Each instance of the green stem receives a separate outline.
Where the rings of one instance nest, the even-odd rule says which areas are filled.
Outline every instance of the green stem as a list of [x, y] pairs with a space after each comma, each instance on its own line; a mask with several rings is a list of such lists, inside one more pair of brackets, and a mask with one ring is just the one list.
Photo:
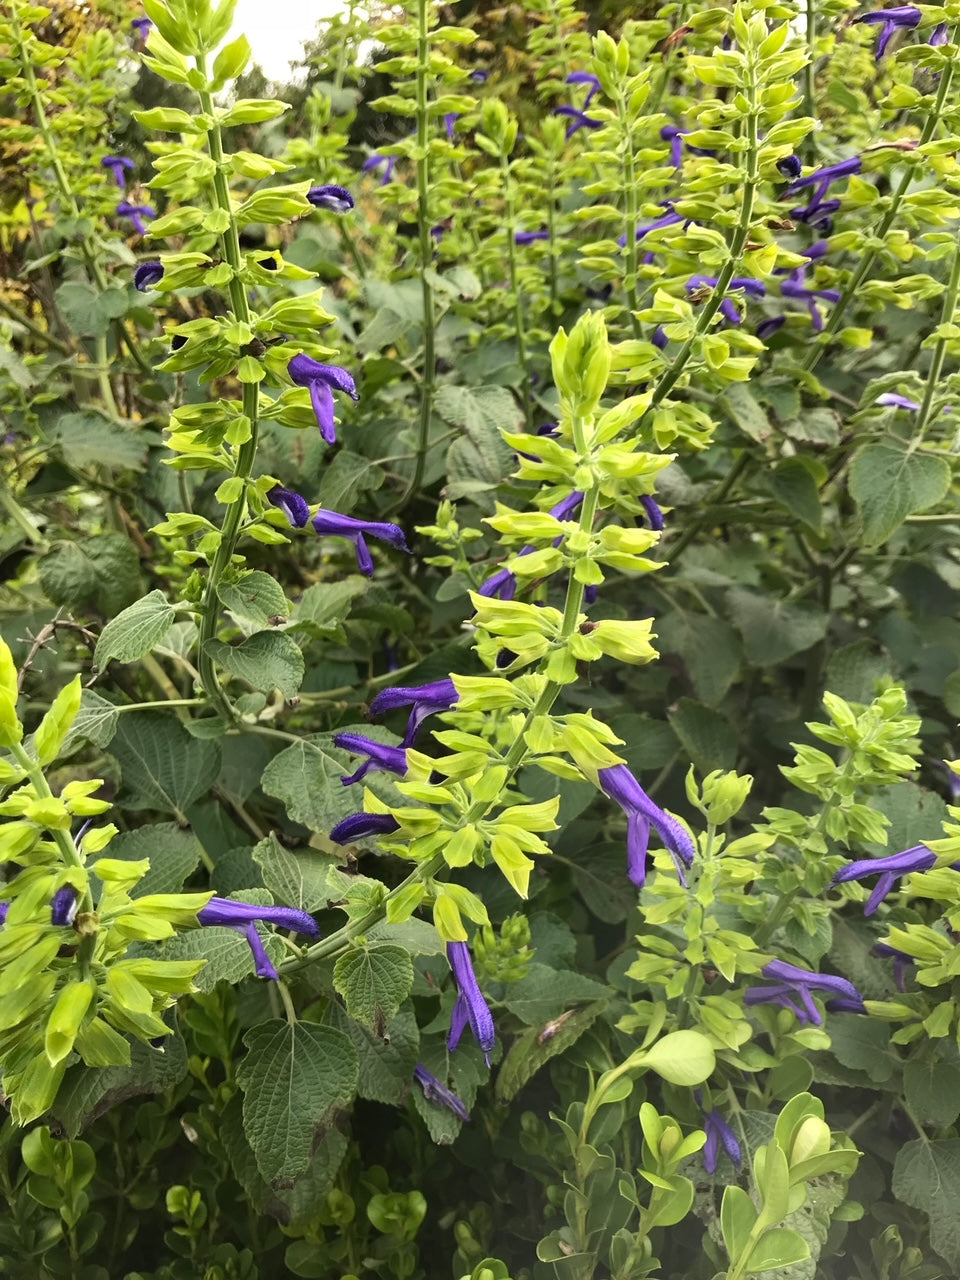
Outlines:
[[[879, 252], [877, 247], [864, 248], [853, 275], [833, 308], [830, 318], [823, 331], [818, 345], [812, 348], [802, 367], [811, 372], [818, 364], [830, 341], [844, 324], [846, 311], [858, 294], [871, 271]], [[947, 62], [940, 74], [940, 83], [933, 110], [926, 121], [917, 146], [923, 147], [932, 139], [946, 104], [954, 73], [954, 62]], [[875, 241], [884, 241], [895, 221], [902, 201], [910, 185], [913, 175], [912, 167], [908, 166], [895, 192], [891, 195], [888, 207], [871, 238]], [[950, 34], [950, 42], [955, 44], [958, 32], [956, 27]]]
[[[942, 336], [936, 342], [928, 371], [924, 397], [914, 425], [913, 437], [908, 452], [912, 453], [920, 447], [930, 420], [933, 400], [937, 390], [947, 351], [947, 338]], [[940, 322], [942, 328], [952, 325], [956, 311], [960, 289], [960, 235], [955, 246], [950, 277], [943, 301]]]
[[636, 313], [640, 309], [637, 288], [638, 252], [636, 235], [638, 218], [638, 194], [632, 133], [628, 121], [627, 103], [622, 92], [618, 97], [618, 108], [623, 128], [623, 157], [626, 198], [625, 234], [626, 238], [627, 266], [625, 289], [631, 316], [631, 323], [634, 339], [641, 340], [642, 329]]
[[44, 548], [48, 545], [46, 539], [32, 523], [13, 495], [9, 488], [4, 484], [0, 484], [0, 506], [10, 518], [21, 530], [30, 542], [40, 548]]
[[[803, 115], [815, 119], [815, 62], [816, 40], [816, 7], [815, 0], [806, 0], [805, 19], [805, 34], [807, 49], [807, 60], [803, 70]], [[803, 145], [805, 150], [812, 152], [815, 134], [811, 133], [806, 138]]]
[[430, 79], [429, 0], [418, 0], [418, 53], [416, 81], [417, 127], [417, 149], [416, 172], [418, 203], [417, 213], [423, 322], [423, 374], [420, 390], [420, 408], [414, 469], [410, 480], [393, 513], [401, 512], [416, 496], [424, 475], [436, 386], [435, 328], [436, 324], [434, 292], [428, 273], [432, 272], [433, 242], [430, 230], [429, 198], [430, 188], [428, 94]]
[[68, 344], [46, 330], [39, 327], [36, 323], [20, 312], [10, 304], [0, 294], [0, 312], [4, 313], [12, 320], [26, 329], [29, 333], [40, 341], [54, 348], [67, 356], [71, 356], [75, 354], [74, 350]]
[[[258, 442], [259, 387], [257, 383], [244, 383], [243, 388], [243, 412], [250, 424], [250, 437], [236, 453], [233, 475], [245, 481], [242, 493], [227, 509], [220, 532], [221, 536], [208, 576], [200, 607], [199, 666], [202, 687], [219, 712], [231, 723], [236, 721], [235, 710], [220, 686], [215, 663], [208, 651], [209, 643], [215, 636], [220, 613], [218, 588], [225, 571], [231, 564], [247, 509], [246, 484], [252, 473]], [[216, 166], [213, 182], [217, 207], [229, 217], [229, 224], [221, 237], [224, 258], [234, 271], [229, 288], [234, 317], [238, 322], [249, 325], [251, 318], [246, 291], [238, 276], [242, 266], [238, 227], [231, 202], [225, 170], [221, 131], [210, 92], [206, 89], [199, 92], [201, 111], [214, 120], [207, 134], [209, 152]], [[206, 77], [205, 56], [200, 54], [196, 56], [197, 69]]]
[[515, 234], [516, 230], [516, 209], [508, 155], [502, 153], [500, 159], [504, 196], [505, 225], [508, 273], [514, 321], [517, 353], [523, 373], [521, 391], [522, 405], [527, 428], [531, 425], [531, 406], [530, 387], [531, 383], [522, 300], [519, 288]]

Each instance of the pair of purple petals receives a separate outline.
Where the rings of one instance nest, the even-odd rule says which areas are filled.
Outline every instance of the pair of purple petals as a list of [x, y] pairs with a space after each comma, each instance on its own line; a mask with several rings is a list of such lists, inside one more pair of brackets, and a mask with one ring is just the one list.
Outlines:
[[324, 364], [302, 353], [291, 359], [287, 367], [288, 374], [295, 384], [309, 389], [311, 402], [322, 438], [329, 446], [336, 443], [333, 390], [337, 390], [347, 394], [356, 402], [359, 398], [353, 377], [342, 367]]
[[[762, 281], [747, 277], [739, 278], [734, 277], [730, 282], [729, 288], [741, 290], [749, 296], [762, 297], [766, 295], [766, 288]], [[686, 282], [686, 290], [692, 294], [704, 288], [716, 288], [718, 278], [702, 275], [695, 275]], [[743, 319], [732, 299], [725, 296], [720, 305], [719, 311], [730, 324], [739, 325]]]
[[389, 157], [374, 153], [363, 162], [362, 172], [375, 172], [382, 167], [383, 172], [379, 186], [388, 185], [392, 178], [397, 159], [394, 155]]
[[704, 1127], [707, 1137], [703, 1150], [703, 1163], [704, 1171], [711, 1175], [716, 1172], [721, 1144], [734, 1166], [739, 1169], [742, 1162], [742, 1153], [740, 1145], [733, 1131], [721, 1113], [715, 1109], [706, 1110], [703, 1105], [701, 1089], [694, 1092], [695, 1099], [703, 1114], [704, 1120]]
[[650, 830], [655, 831], [672, 858], [681, 884], [686, 885], [685, 870], [692, 866], [695, 854], [694, 844], [689, 834], [678, 820], [655, 804], [643, 789], [626, 764], [619, 764], [598, 771], [597, 777], [602, 791], [622, 808], [628, 819], [627, 840], [627, 857], [628, 877], [637, 888], [643, 889], [648, 869]]
[[492, 1014], [480, 989], [473, 968], [469, 948], [467, 942], [447, 942], [447, 955], [458, 989], [458, 995], [452, 1012], [447, 1047], [451, 1054], [457, 1048], [465, 1028], [469, 1026], [474, 1039], [483, 1052], [488, 1066], [490, 1065], [490, 1053], [494, 1047], [496, 1039], [495, 1025]]
[[586, 114], [592, 100], [601, 87], [599, 79], [591, 73], [575, 71], [566, 76], [566, 84], [585, 84], [589, 86], [582, 109], [567, 105], [554, 108], [553, 114], [569, 118], [571, 122], [566, 131], [565, 138], [569, 139], [582, 128], [595, 129], [601, 128], [603, 122], [593, 119]]
[[108, 155], [101, 160], [101, 167], [111, 172], [118, 187], [125, 190], [126, 182], [126, 173], [134, 170], [135, 166], [133, 161], [125, 157]]
[[319, 937], [319, 927], [310, 915], [304, 911], [292, 908], [263, 906], [248, 904], [214, 896], [197, 914], [198, 923], [203, 926], [224, 926], [244, 935], [252, 953], [257, 976], [278, 981], [279, 975], [265, 950], [255, 923], [260, 921], [315, 938]]
[[851, 982], [839, 976], [815, 973], [781, 960], [773, 960], [763, 967], [760, 975], [776, 985], [765, 987], [751, 987], [745, 991], [745, 1005], [750, 1006], [767, 1003], [776, 1004], [793, 1012], [802, 1025], [822, 1026], [823, 1017], [813, 998], [813, 992], [826, 995], [826, 1009], [831, 1012], [845, 1012], [866, 1013], [863, 998]]
[[116, 213], [121, 216], [129, 218], [138, 234], [145, 236], [147, 229], [144, 218], [156, 218], [156, 211], [152, 206], [144, 204], [136, 205], [124, 200], [119, 203], [116, 208]]
[[825, 199], [833, 182], [860, 172], [862, 168], [861, 156], [851, 156], [832, 165], [822, 167], [804, 176], [795, 177], [783, 193], [782, 198], [787, 199], [795, 196], [798, 192], [812, 188], [808, 205], [790, 209], [790, 216], [795, 219], [820, 228], [823, 234], [828, 234], [832, 227], [832, 215], [842, 206], [839, 199]]
[[414, 1069], [414, 1079], [421, 1085], [424, 1096], [428, 1102], [446, 1107], [465, 1122], [469, 1122], [470, 1114], [462, 1100], [450, 1089], [440, 1081], [422, 1064], [417, 1064]]
[[865, 906], [864, 915], [871, 916], [893, 889], [896, 882], [901, 876], [914, 872], [922, 872], [932, 869], [939, 859], [933, 851], [921, 844], [895, 854], [873, 859], [865, 859], [852, 862], [834, 874], [832, 883], [837, 884], [864, 879], [876, 875], [880, 877]]
[[[882, 59], [891, 40], [898, 30], [912, 30], [918, 26], [922, 17], [921, 11], [916, 7], [907, 5], [891, 7], [883, 10], [869, 12], [855, 19], [855, 23], [881, 24], [881, 31], [875, 54], [876, 60]], [[943, 40], [938, 40], [938, 43], [945, 43], [945, 31]]]
[[[77, 912], [79, 901], [77, 892], [73, 887], [68, 885], [56, 891], [51, 901], [51, 924], [55, 927], [69, 927], [73, 925]], [[5, 923], [11, 904], [5, 901], [0, 903], [0, 926]]]
[[[386, 542], [398, 549], [410, 553], [401, 527], [389, 522], [363, 521], [322, 508], [316, 512], [311, 521], [316, 532], [322, 536], [341, 537], [354, 542], [359, 570], [368, 577], [374, 574], [374, 563], [366, 539], [370, 537]], [[309, 505], [300, 494], [282, 486], [274, 486], [267, 495], [269, 502], [285, 513], [293, 527], [303, 528], [310, 517]]]

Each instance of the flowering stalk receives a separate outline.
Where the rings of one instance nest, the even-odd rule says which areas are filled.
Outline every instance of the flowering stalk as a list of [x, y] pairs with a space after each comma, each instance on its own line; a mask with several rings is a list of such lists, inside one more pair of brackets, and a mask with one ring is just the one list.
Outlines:
[[[908, 165], [896, 189], [890, 196], [887, 208], [869, 241], [862, 249], [855, 270], [833, 309], [829, 320], [824, 329], [820, 343], [812, 348], [802, 366], [806, 371], [812, 371], [825, 353], [830, 342], [844, 324], [847, 310], [870, 275], [880, 250], [877, 246], [883, 242], [896, 221], [901, 203], [909, 188], [913, 177], [913, 167]], [[941, 71], [937, 95], [933, 107], [924, 124], [917, 146], [921, 148], [932, 140], [948, 103], [954, 72], [954, 63], [946, 60]], [[954, 43], [960, 34], [960, 28], [954, 28], [949, 35], [949, 43]]]
[[931, 419], [933, 400], [937, 391], [950, 339], [945, 335], [953, 324], [960, 293], [960, 233], [958, 237], [955, 245], [949, 281], [944, 295], [938, 335], [932, 354], [923, 398], [916, 418], [908, 452], [913, 453], [922, 445], [926, 429]]
[[[502, 147], [500, 154], [500, 164], [504, 201], [504, 226], [506, 234], [507, 263], [518, 361], [523, 371], [521, 394], [525, 422], [529, 425], [531, 418], [531, 402], [530, 393], [531, 377], [526, 339], [522, 297], [518, 279], [516, 245], [516, 212], [515, 193], [511, 174], [508, 149]], [[551, 277], [556, 276], [551, 258]], [[551, 255], [553, 252], [553, 243], [551, 239]], [[553, 214], [551, 206], [551, 227]], [[549, 201], [552, 207], [552, 195]]]

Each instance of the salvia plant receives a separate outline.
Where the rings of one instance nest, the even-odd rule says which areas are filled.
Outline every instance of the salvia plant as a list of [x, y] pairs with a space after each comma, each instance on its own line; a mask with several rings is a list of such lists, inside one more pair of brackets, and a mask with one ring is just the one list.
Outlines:
[[351, 6], [324, 24], [289, 86], [267, 86], [234, 22], [235, 0], [116, 0], [46, 7], [8, 0], [0, 7], [0, 568], [0, 1273], [29, 1280], [254, 1280], [259, 1276], [481, 1280], [746, 1280], [938, 1280], [960, 1270], [960, 945], [960, 569], [956, 496], [960, 186], [957, 3], [865, 9], [847, 1], [667, 5], [629, 16], [608, 6]]

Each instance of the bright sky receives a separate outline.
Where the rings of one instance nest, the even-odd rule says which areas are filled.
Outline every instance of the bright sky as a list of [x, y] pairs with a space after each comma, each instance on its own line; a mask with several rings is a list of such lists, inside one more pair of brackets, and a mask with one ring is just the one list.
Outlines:
[[289, 63], [300, 56], [305, 41], [315, 34], [318, 21], [342, 10], [344, 6], [339, 0], [239, 0], [235, 13], [232, 35], [246, 34], [253, 49], [253, 61], [259, 64], [268, 78], [284, 80], [289, 76]]

